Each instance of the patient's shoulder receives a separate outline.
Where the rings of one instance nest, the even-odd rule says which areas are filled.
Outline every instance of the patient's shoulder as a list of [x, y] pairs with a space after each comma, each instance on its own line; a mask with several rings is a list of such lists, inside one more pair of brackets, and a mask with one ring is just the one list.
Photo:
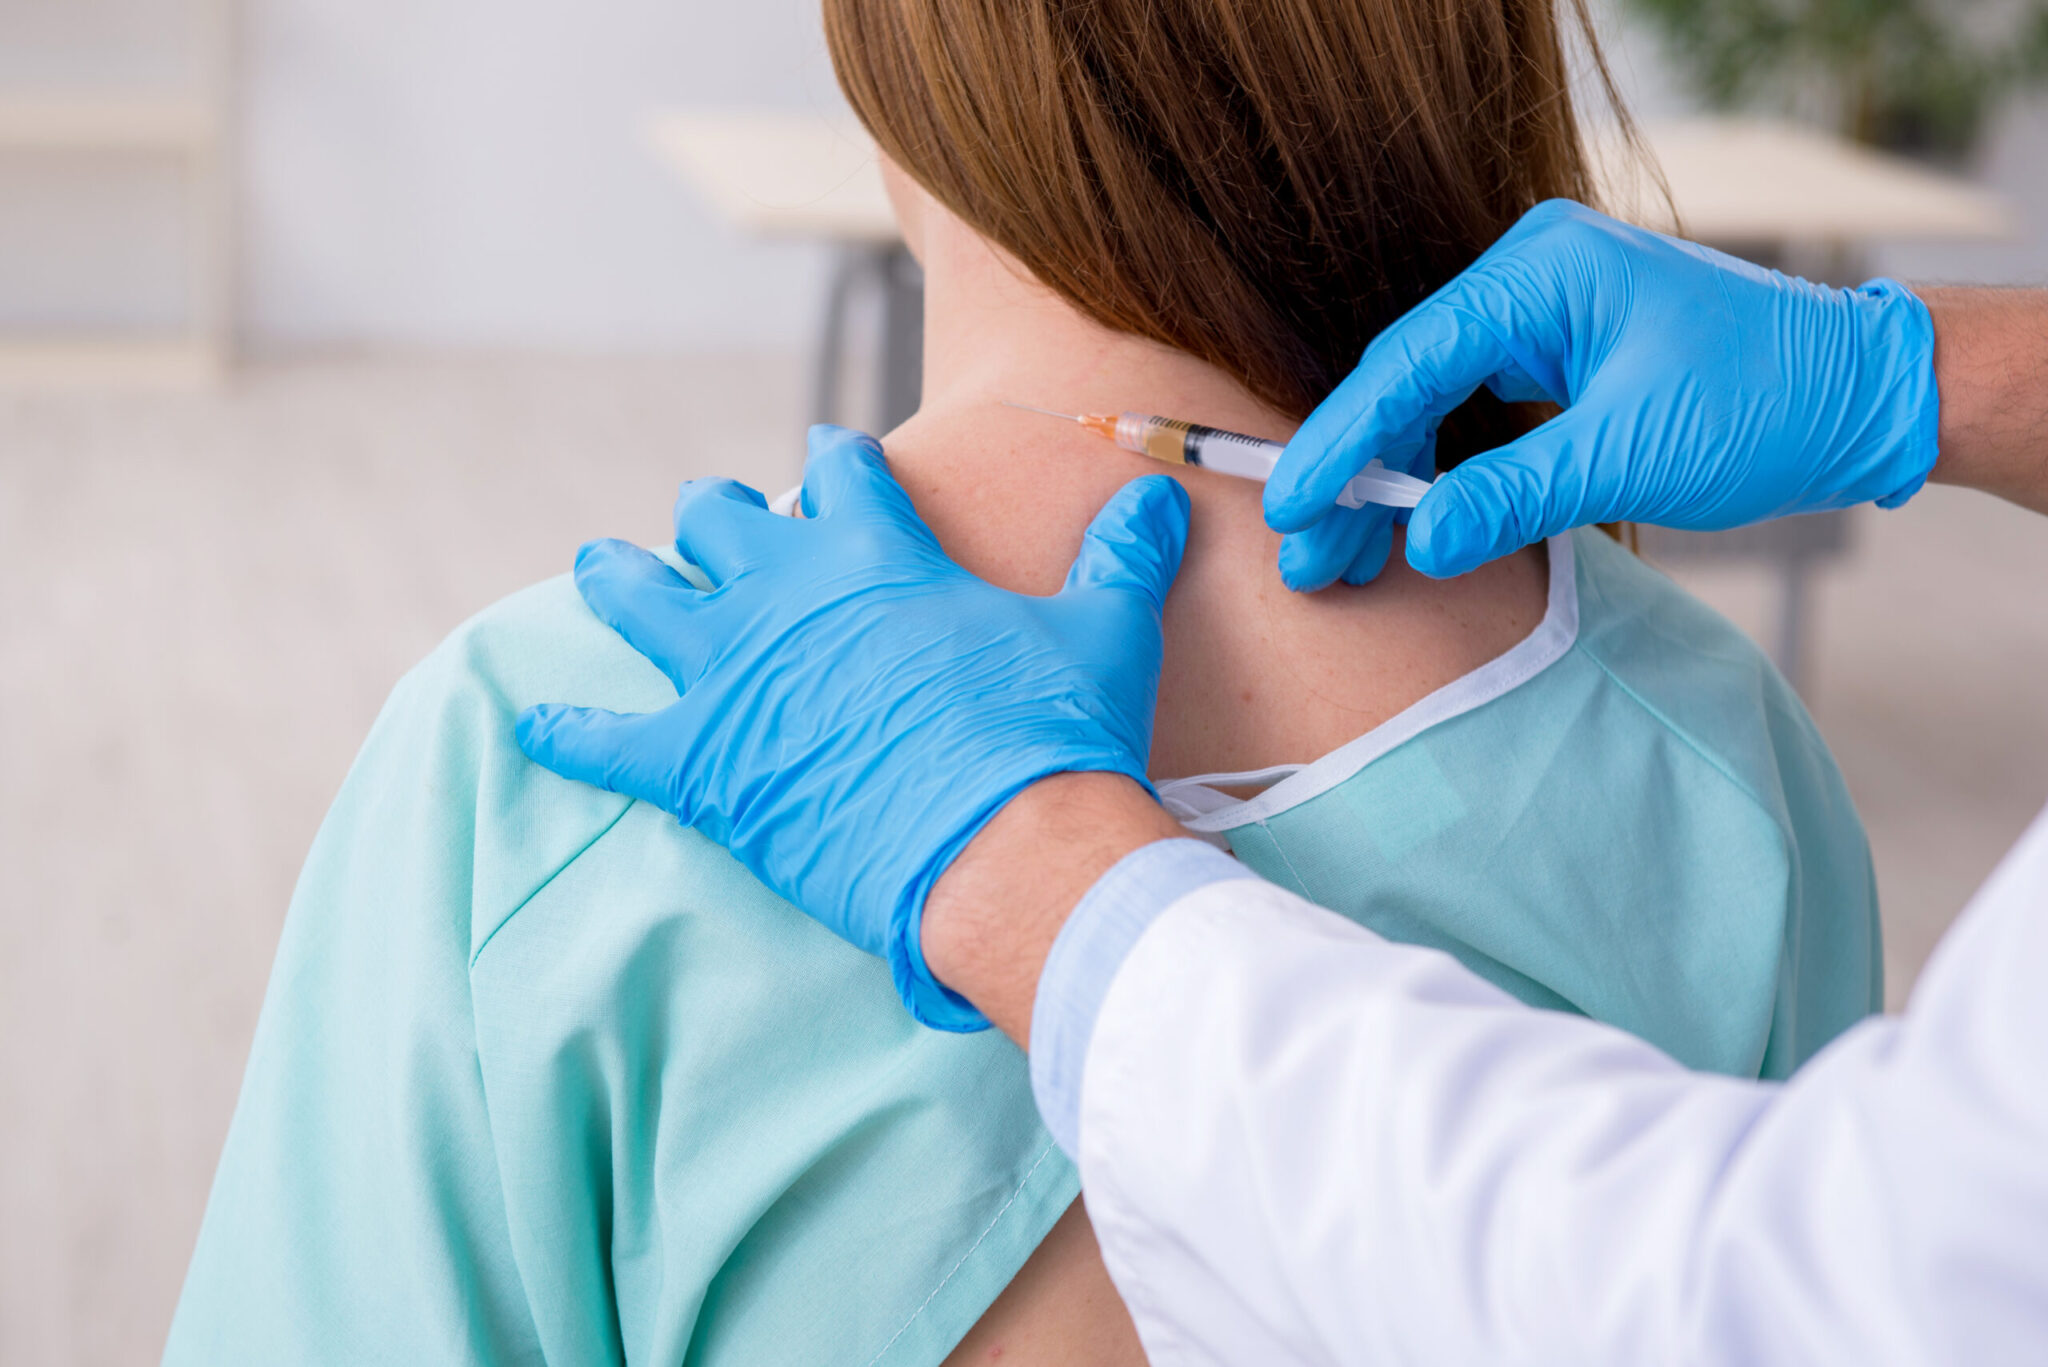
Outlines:
[[1747, 634], [1639, 557], [1596, 532], [1577, 533], [1579, 620], [1576, 644], [1661, 725], [1679, 734], [1767, 807], [1782, 807], [1780, 785], [1796, 773], [1804, 782], [1839, 788], [1839, 778], [1823, 738], [1797, 695], [1764, 652]]
[[512, 594], [459, 625], [409, 676], [408, 684], [430, 697], [467, 699], [515, 714], [533, 703], [554, 702], [624, 711], [651, 711], [675, 700], [675, 690], [659, 670], [592, 614], [577, 593], [570, 575], [561, 575]]
[[459, 626], [397, 685], [366, 742], [337, 810], [360, 812], [359, 820], [389, 823], [394, 808], [411, 810], [411, 826], [430, 826], [439, 841], [463, 846], [473, 949], [479, 951], [500, 924], [549, 881], [605, 839], [645, 837], [660, 824], [620, 824], [631, 799], [565, 780], [526, 759], [513, 738], [517, 716], [530, 704], [553, 702], [631, 712], [656, 710], [675, 700], [675, 690], [659, 671], [590, 613], [566, 575], [514, 593]]

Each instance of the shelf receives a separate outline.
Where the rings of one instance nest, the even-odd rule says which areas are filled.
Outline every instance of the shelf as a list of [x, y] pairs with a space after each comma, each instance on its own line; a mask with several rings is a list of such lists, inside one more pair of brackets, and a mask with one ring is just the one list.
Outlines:
[[189, 245], [182, 268], [192, 294], [188, 318], [165, 327], [0, 325], [0, 389], [201, 388], [219, 381], [228, 370], [232, 341], [232, 189], [227, 178], [232, 156], [235, 103], [232, 94], [234, 13], [239, 0], [172, 0], [187, 10], [197, 48], [191, 73], [123, 83], [111, 70], [64, 85], [46, 74], [36, 85], [0, 83], [0, 155], [23, 160], [168, 158], [176, 163]]
[[70, 94], [37, 96], [0, 96], [0, 149], [22, 150], [163, 151], [203, 154], [212, 150], [218, 142], [221, 122], [214, 108], [202, 98], [171, 95]]
[[227, 368], [221, 347], [211, 340], [197, 337], [137, 338], [117, 335], [52, 338], [0, 336], [0, 391], [16, 388], [69, 389], [104, 387], [194, 389], [217, 383]]

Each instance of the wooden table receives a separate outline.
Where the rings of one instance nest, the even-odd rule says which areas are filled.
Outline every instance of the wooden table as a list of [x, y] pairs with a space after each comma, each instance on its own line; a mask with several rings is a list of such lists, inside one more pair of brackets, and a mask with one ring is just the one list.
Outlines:
[[834, 260], [812, 370], [811, 421], [824, 422], [840, 417], [851, 307], [860, 292], [872, 293], [879, 302], [878, 364], [871, 420], [880, 431], [893, 428], [915, 411], [919, 401], [922, 361], [922, 275], [903, 243], [877, 168], [873, 143], [856, 122], [803, 115], [713, 113], [663, 116], [654, 121], [650, 133], [656, 150], [738, 230], [765, 239], [825, 241], [833, 248]]
[[1800, 125], [1752, 119], [1705, 117], [1645, 125], [1644, 138], [1667, 181], [1679, 215], [1678, 225], [1616, 136], [1602, 132], [1589, 139], [1609, 211], [1667, 232], [1679, 227], [1694, 240], [1727, 245], [1801, 243], [1863, 245], [1882, 241], [1999, 239], [2015, 229], [2011, 212], [1998, 196], [1967, 182]]

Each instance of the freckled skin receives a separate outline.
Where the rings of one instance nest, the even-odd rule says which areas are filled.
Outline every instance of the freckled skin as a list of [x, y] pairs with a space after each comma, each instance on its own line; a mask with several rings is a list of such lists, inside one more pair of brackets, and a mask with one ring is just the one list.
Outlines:
[[997, 408], [996, 413], [920, 414], [886, 439], [889, 462], [950, 555], [982, 578], [1023, 593], [1057, 592], [1091, 516], [1118, 487], [1139, 475], [1168, 471], [1190, 489], [1192, 514], [1187, 556], [1165, 612], [1166, 651], [1150, 771], [1160, 779], [1314, 760], [1511, 648], [1539, 625], [1547, 602], [1547, 569], [1542, 548], [1527, 549], [1453, 581], [1431, 581], [1406, 566], [1399, 533], [1387, 568], [1375, 583], [1302, 595], [1286, 590], [1277, 572], [1278, 537], [1263, 524], [1258, 484], [1206, 471], [1164, 466], [1068, 428], [1014, 430], [1028, 416]]
[[1085, 1210], [1077, 1201], [1055, 1226], [1025, 1267], [947, 1359], [947, 1367], [964, 1367], [1006, 1359], [1019, 1367], [1146, 1367], [1136, 1332], [1103, 1266]]

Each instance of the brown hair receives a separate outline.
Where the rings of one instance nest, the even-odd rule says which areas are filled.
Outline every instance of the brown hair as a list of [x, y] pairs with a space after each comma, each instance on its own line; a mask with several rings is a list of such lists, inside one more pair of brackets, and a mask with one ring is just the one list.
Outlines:
[[[1574, 111], [1560, 7], [1570, 15], [1611, 105], [1627, 125], [1580, 0], [824, 0], [825, 30], [841, 88], [883, 151], [950, 210], [1089, 317], [1212, 362], [1280, 412], [1302, 417], [1336, 385], [1379, 330], [1461, 270], [1536, 202], [1560, 195], [1588, 201], [1594, 193]], [[1482, 392], [1444, 426], [1441, 464], [1507, 439], [1533, 422]]]

